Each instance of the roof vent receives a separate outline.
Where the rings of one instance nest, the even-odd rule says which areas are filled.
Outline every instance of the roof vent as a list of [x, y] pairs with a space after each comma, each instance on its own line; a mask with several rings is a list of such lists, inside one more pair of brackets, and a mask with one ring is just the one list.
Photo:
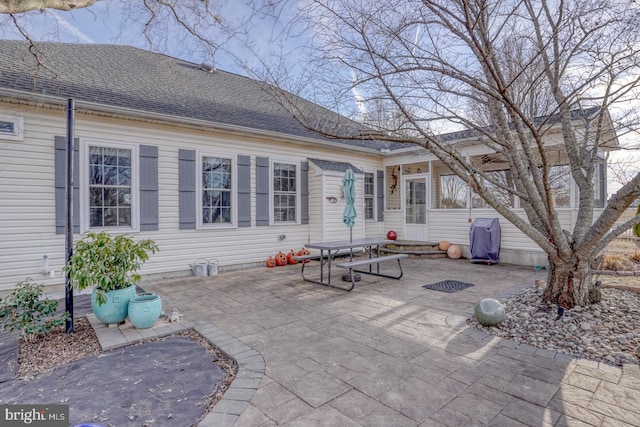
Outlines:
[[200, 69], [207, 72], [212, 73], [216, 71], [216, 67], [214, 65], [205, 63], [201, 63], [200, 65]]

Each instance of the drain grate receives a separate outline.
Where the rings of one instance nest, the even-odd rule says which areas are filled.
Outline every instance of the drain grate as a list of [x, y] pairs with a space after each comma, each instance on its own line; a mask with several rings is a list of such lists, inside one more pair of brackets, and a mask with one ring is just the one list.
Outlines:
[[475, 285], [472, 284], [454, 280], [445, 280], [435, 283], [431, 284], [423, 285], [423, 288], [443, 292], [452, 293], [466, 289]]

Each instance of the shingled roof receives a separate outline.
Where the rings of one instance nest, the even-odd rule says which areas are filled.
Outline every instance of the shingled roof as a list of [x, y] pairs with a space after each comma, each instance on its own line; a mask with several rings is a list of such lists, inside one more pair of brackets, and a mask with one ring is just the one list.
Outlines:
[[340, 162], [318, 159], [309, 158], [308, 160], [312, 162], [322, 170], [331, 171], [344, 172], [350, 168], [355, 173], [362, 173], [363, 171], [359, 169], [350, 163], [346, 162]]
[[[317, 140], [341, 146], [376, 150], [406, 147], [408, 144], [390, 144], [382, 141], [338, 140], [324, 137], [301, 126], [264, 88], [264, 84], [246, 77], [133, 47], [120, 45], [70, 44], [37, 42], [37, 56], [29, 52], [27, 41], [0, 40], [0, 87], [30, 94], [40, 94], [63, 98], [70, 98], [94, 104], [98, 110], [102, 106], [124, 108], [133, 112], [144, 112], [204, 121], [214, 126], [218, 124], [234, 126], [255, 132], [263, 131]], [[304, 107], [331, 121], [355, 128], [358, 124], [317, 105], [297, 98]]]

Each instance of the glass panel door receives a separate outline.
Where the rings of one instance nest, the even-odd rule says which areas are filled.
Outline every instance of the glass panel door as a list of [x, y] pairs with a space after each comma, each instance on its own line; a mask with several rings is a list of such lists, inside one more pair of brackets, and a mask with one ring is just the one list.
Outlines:
[[404, 232], [404, 238], [408, 240], [423, 241], [427, 241], [427, 202], [429, 199], [429, 174], [425, 175], [413, 175], [404, 179], [404, 207], [405, 211]]

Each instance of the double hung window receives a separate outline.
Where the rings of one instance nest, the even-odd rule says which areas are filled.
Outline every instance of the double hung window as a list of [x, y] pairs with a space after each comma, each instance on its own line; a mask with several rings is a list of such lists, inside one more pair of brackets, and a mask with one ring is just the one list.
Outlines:
[[365, 207], [364, 205], [365, 220], [375, 220], [375, 177], [374, 173], [365, 173], [364, 180], [364, 197]]
[[299, 188], [298, 175], [298, 166], [294, 164], [274, 162], [272, 171], [273, 181], [273, 223], [297, 222], [298, 186]]
[[232, 192], [233, 188], [232, 171], [232, 158], [206, 156], [202, 156], [201, 168], [202, 186], [201, 198], [202, 208], [202, 214], [201, 221], [203, 225], [210, 224], [233, 224], [233, 199]]
[[86, 147], [86, 156], [87, 162], [84, 169], [86, 172], [81, 183], [81, 188], [85, 188], [83, 194], [87, 195], [82, 214], [85, 218], [84, 229], [94, 229], [115, 228], [134, 229], [138, 227], [137, 220], [137, 152], [136, 147], [123, 145], [101, 144], [96, 144], [89, 142]]

